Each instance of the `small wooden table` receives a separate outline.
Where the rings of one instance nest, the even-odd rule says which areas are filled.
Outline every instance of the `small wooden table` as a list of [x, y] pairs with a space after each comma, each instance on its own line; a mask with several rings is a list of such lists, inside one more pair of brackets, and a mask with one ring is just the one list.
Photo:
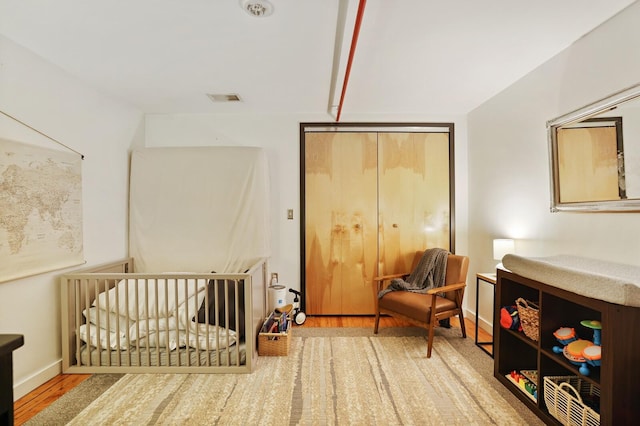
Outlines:
[[[485, 352], [493, 357], [493, 347], [494, 343], [493, 339], [490, 341], [482, 342], [478, 341], [479, 319], [479, 288], [480, 282], [484, 282], [489, 284], [492, 286], [494, 299], [495, 300], [496, 273], [476, 273], [476, 293], [475, 316], [475, 344]], [[491, 351], [487, 350], [484, 345], [491, 345]], [[492, 307], [494, 306], [494, 302], [492, 302]]]
[[24, 340], [23, 335], [11, 334], [0, 334], [0, 424], [5, 425], [14, 425], [13, 404], [13, 379], [12, 352], [20, 347], [24, 345]]

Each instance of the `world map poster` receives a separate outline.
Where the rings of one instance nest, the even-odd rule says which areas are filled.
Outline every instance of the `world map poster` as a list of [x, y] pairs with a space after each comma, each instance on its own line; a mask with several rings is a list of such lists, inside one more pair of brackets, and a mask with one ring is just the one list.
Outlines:
[[0, 282], [7, 281], [84, 263], [82, 228], [82, 194], [81, 157], [76, 154], [0, 139]]

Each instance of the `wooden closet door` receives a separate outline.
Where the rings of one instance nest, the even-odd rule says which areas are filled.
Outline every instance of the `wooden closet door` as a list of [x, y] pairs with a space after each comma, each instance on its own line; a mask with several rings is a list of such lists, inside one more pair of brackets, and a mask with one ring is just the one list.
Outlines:
[[380, 133], [378, 146], [379, 204], [379, 273], [383, 275], [410, 271], [415, 252], [437, 247], [450, 250], [450, 200], [449, 133]]
[[377, 146], [375, 133], [320, 132], [306, 134], [305, 139], [305, 298], [307, 313], [320, 315], [351, 314], [371, 314], [374, 310], [372, 279], [376, 274], [377, 248]]

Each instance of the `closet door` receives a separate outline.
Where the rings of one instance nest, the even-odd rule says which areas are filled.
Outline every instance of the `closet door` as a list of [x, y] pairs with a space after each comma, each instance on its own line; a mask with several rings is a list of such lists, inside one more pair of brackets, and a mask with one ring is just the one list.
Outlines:
[[437, 247], [450, 250], [450, 146], [448, 133], [379, 133], [378, 153], [379, 205], [379, 273], [383, 275], [410, 271], [415, 252]]
[[376, 274], [377, 250], [377, 145], [375, 133], [342, 132], [306, 133], [304, 140], [304, 159], [305, 165], [303, 190], [305, 215], [304, 227], [305, 237], [305, 309], [308, 314], [324, 315], [347, 314], [371, 314], [374, 309], [374, 293], [372, 287], [372, 279]]
[[453, 233], [452, 227], [453, 205], [453, 124], [429, 124], [315, 123], [301, 123], [302, 178], [301, 183], [302, 217], [302, 282], [304, 309], [310, 315], [358, 315], [375, 313], [375, 295], [373, 278], [379, 275], [410, 271], [416, 251], [437, 247], [452, 251]]

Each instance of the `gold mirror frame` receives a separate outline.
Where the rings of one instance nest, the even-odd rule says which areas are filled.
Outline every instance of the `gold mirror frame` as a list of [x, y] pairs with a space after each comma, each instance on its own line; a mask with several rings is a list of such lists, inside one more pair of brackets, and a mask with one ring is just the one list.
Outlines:
[[613, 110], [625, 103], [640, 97], [640, 84], [638, 84], [564, 115], [547, 122], [547, 132], [549, 148], [550, 166], [551, 212], [567, 211], [586, 212], [640, 212], [640, 198], [599, 201], [562, 202], [560, 196], [560, 185], [558, 147], [558, 130], [596, 117], [600, 114]]

